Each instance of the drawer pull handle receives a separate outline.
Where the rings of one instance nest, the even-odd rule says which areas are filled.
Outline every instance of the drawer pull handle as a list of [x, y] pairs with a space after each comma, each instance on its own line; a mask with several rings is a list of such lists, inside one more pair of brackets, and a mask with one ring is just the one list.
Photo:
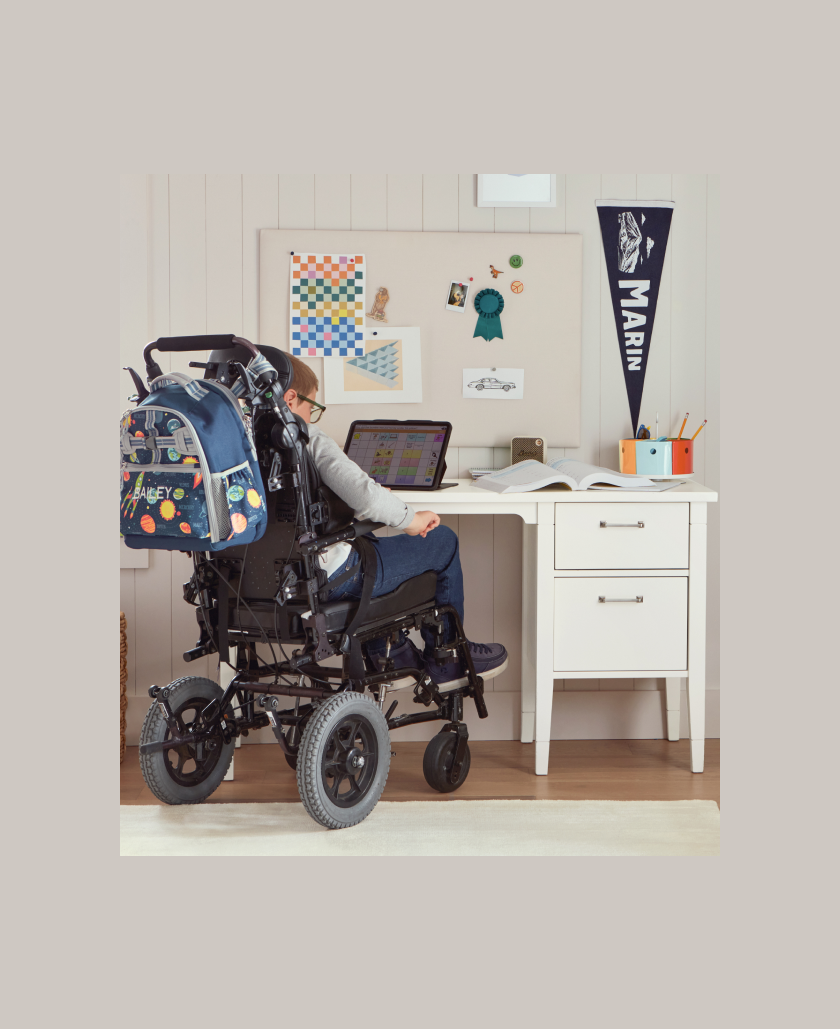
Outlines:
[[600, 523], [600, 528], [620, 527], [645, 528], [645, 524], [642, 520], [634, 523], [609, 523], [602, 520]]
[[643, 596], [638, 595], [633, 598], [607, 598], [604, 596], [598, 596], [598, 603], [643, 603]]

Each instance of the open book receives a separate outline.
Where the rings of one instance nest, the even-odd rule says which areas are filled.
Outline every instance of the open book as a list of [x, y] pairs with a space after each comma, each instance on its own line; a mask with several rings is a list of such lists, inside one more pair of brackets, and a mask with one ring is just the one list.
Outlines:
[[546, 464], [533, 460], [527, 460], [482, 476], [474, 482], [473, 486], [501, 493], [527, 492], [554, 485], [573, 490], [600, 489], [614, 489], [618, 488], [650, 492], [666, 490], [680, 484], [681, 480], [668, 480], [660, 483], [641, 475], [626, 475], [569, 458], [562, 458]]

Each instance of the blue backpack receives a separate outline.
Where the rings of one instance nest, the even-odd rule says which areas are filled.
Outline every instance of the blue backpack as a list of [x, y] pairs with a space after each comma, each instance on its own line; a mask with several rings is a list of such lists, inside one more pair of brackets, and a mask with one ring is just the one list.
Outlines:
[[235, 394], [215, 380], [198, 381], [182, 373], [170, 373], [156, 377], [150, 384], [150, 393], [121, 419], [121, 483], [120, 532], [129, 548], [216, 552], [260, 539], [267, 525], [266, 500], [254, 445]]

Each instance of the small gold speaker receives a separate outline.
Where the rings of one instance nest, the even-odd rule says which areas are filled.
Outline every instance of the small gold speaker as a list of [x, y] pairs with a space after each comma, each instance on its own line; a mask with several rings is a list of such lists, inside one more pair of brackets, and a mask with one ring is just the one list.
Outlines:
[[543, 437], [514, 437], [511, 441], [511, 463], [515, 464], [527, 460], [534, 460], [545, 463], [547, 454], [547, 448]]

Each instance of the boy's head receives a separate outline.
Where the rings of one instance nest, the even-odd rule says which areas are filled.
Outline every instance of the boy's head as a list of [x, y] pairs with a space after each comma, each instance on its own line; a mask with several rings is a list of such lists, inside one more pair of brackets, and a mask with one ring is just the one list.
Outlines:
[[293, 378], [289, 388], [283, 396], [293, 414], [301, 416], [305, 422], [309, 423], [313, 407], [305, 401], [297, 398], [306, 397], [314, 401], [319, 385], [318, 378], [311, 368], [294, 355], [288, 355], [293, 369]]

